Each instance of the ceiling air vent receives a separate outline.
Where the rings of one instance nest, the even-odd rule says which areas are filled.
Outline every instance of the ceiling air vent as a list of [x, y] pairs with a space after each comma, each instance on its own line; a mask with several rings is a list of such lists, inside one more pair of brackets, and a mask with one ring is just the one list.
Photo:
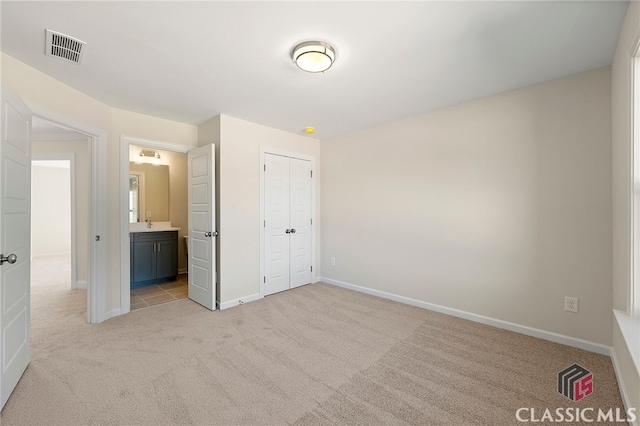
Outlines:
[[58, 57], [74, 63], [80, 63], [82, 59], [86, 42], [77, 39], [64, 34], [46, 29], [46, 55]]

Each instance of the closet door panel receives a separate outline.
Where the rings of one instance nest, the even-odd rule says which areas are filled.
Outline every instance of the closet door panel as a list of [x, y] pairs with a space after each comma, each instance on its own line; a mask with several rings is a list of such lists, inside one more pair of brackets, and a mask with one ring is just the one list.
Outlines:
[[289, 170], [289, 158], [266, 154], [265, 159], [265, 197], [264, 201], [265, 215], [265, 295], [289, 289], [290, 272], [290, 234], [288, 234], [290, 217]]
[[312, 279], [311, 264], [311, 161], [290, 158], [290, 182], [289, 186], [290, 200], [290, 218], [289, 225], [295, 232], [290, 233], [290, 288], [292, 288], [311, 283]]

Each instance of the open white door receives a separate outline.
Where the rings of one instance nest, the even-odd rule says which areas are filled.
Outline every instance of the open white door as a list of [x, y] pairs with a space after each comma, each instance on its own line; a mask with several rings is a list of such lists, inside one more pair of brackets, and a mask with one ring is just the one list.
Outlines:
[[216, 310], [216, 285], [217, 281], [216, 266], [216, 250], [215, 239], [217, 235], [215, 219], [215, 154], [214, 145], [210, 144], [188, 151], [188, 194], [189, 216], [189, 249], [188, 292], [189, 298], [211, 310]]
[[8, 87], [2, 86], [2, 136], [0, 146], [1, 179], [0, 184], [0, 251], [2, 255], [0, 270], [0, 379], [1, 409], [5, 404], [21, 377], [30, 361], [30, 174], [31, 154], [30, 149], [31, 111]]

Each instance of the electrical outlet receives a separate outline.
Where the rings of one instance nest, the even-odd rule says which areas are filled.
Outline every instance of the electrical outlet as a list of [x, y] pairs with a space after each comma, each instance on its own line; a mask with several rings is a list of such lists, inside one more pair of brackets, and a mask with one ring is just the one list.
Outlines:
[[149, 218], [153, 217], [152, 216], [152, 212], [151, 211], [147, 211], [146, 213], [146, 217]]
[[570, 297], [565, 297], [565, 304], [564, 309], [565, 311], [577, 313], [578, 311], [578, 298]]
[[336, 261], [335, 257], [331, 257], [330, 260], [330, 265], [332, 266], [336, 266]]

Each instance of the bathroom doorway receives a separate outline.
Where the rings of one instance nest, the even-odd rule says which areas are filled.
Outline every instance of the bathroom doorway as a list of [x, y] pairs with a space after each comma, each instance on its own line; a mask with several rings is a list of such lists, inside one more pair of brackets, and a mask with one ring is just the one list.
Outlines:
[[[153, 143], [146, 141], [135, 141], [123, 138], [121, 165], [125, 166], [128, 173], [124, 182], [127, 186], [123, 191], [127, 221], [122, 223], [127, 227], [123, 231], [124, 240], [122, 266], [122, 282], [127, 284], [122, 288], [123, 306], [128, 305], [131, 311], [169, 302], [188, 297], [187, 252], [188, 219], [187, 198], [187, 157], [186, 152], [169, 145]], [[169, 265], [174, 261], [176, 265], [175, 269]], [[156, 241], [155, 234], [160, 238]]]
[[77, 253], [75, 239], [77, 228], [75, 209], [74, 167], [71, 159], [32, 160], [32, 185], [31, 200], [32, 204], [31, 227], [31, 330], [32, 336], [51, 333], [52, 327], [66, 328], [66, 324], [86, 322], [87, 312], [86, 281], [79, 285], [77, 278]]

